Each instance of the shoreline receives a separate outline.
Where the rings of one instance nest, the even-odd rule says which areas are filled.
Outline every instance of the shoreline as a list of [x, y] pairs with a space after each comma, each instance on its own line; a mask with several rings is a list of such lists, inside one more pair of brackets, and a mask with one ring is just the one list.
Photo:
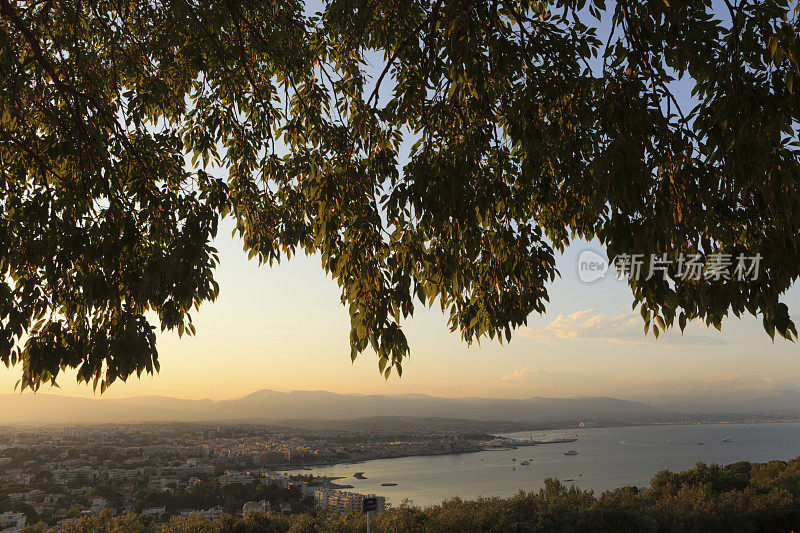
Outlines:
[[[358, 464], [374, 461], [397, 459], [413, 457], [425, 457], [445, 455], [456, 455], [477, 453], [485, 451], [504, 451], [517, 448], [516, 447], [486, 447], [476, 450], [468, 450], [456, 452], [428, 453], [413, 454], [390, 457], [381, 457], [369, 459], [343, 460], [292, 466], [288, 465], [269, 469], [276, 472], [294, 472], [309, 471], [316, 468]], [[782, 421], [756, 422], [697, 422], [655, 423], [613, 426], [609, 425], [602, 425], [580, 428], [563, 428], [573, 430], [600, 429], [618, 429], [667, 426], [711, 426], [718, 425], [722, 426], [739, 425], [743, 426], [762, 425], [800, 424], [800, 420], [784, 420]], [[579, 441], [578, 437], [574, 439], [569, 438], [564, 440], [542, 442], [542, 444], [554, 444]], [[519, 433], [529, 433], [533, 431], [561, 431], [561, 429], [551, 429], [547, 430], [526, 430], [515, 432], [508, 432], [504, 435]], [[525, 446], [535, 446], [540, 444], [524, 445]], [[494, 435], [498, 437], [503, 435]]]

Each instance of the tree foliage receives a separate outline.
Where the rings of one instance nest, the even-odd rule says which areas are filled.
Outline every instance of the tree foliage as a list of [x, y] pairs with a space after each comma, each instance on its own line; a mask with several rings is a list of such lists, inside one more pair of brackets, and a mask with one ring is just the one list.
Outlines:
[[[0, 360], [23, 366], [21, 386], [35, 389], [68, 368], [103, 390], [115, 380], [158, 370], [154, 328], [194, 334], [190, 311], [217, 296], [214, 240], [221, 218], [231, 216], [247, 253], [268, 265], [298, 253], [319, 254], [324, 270], [338, 282], [351, 319], [351, 357], [372, 347], [382, 373], [400, 372], [409, 348], [400, 325], [419, 304], [439, 306], [464, 339], [505, 338], [548, 302], [547, 285], [557, 274], [554, 256], [576, 238], [598, 238], [613, 258], [619, 254], [762, 256], [758, 279], [681, 279], [671, 266], [669, 278], [630, 279], [634, 304], [653, 333], [697, 319], [719, 328], [727, 315], [760, 315], [767, 333], [794, 339], [797, 331], [781, 298], [800, 270], [799, 116], [797, 6], [787, 0], [731, 0], [717, 6], [706, 0], [621, 1], [607, 8], [603, 0], [490, 0], [330, 0], [314, 15], [298, 0], [232, 1], [0, 0]], [[681, 83], [693, 91], [692, 109], [673, 95]], [[599, 38], [600, 19], [609, 35]]]

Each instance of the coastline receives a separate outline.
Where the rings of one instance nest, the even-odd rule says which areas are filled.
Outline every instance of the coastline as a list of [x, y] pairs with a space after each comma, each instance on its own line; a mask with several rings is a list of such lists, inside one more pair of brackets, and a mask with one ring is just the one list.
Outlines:
[[[637, 424], [605, 425], [599, 425], [581, 428], [571, 427], [552, 429], [537, 429], [502, 433], [507, 435], [545, 431], [554, 431], [604, 429], [623, 429], [661, 427], [698, 427], [724, 425], [741, 425], [745, 426], [766, 424], [771, 425], [800, 424], [800, 417], [788, 417], [783, 419], [763, 421], [759, 420], [745, 421], [694, 421], [654, 422]], [[419, 453], [363, 459], [327, 461], [297, 465], [281, 465], [274, 467], [265, 467], [265, 469], [277, 472], [290, 472], [311, 471], [317, 468], [345, 465], [362, 464], [372, 461], [417, 457], [456, 455], [467, 455], [487, 451], [493, 451], [500, 452], [515, 449], [520, 446], [498, 447], [484, 447], [478, 449], [455, 451], [435, 451], [427, 453]], [[577, 442], [578, 438], [567, 437], [567, 438], [523, 444], [522, 446], [535, 446], [547, 444], [553, 444]], [[494, 437], [503, 437], [498, 432]]]
[[[485, 497], [511, 497], [520, 490], [537, 492], [548, 478], [559, 480], [566, 486], [574, 485], [583, 490], [593, 490], [597, 493], [628, 486], [645, 487], [656, 473], [666, 470], [676, 472], [692, 468], [698, 461], [708, 465], [728, 465], [744, 461], [750, 462], [790, 461], [800, 456], [800, 424], [762, 424], [718, 424], [654, 426], [636, 426], [621, 428], [591, 428], [581, 434], [577, 444], [526, 448], [523, 452], [506, 449], [484, 454], [452, 454], [439, 457], [428, 456], [404, 457], [402, 461], [374, 460], [361, 467], [370, 481], [353, 482], [356, 492], [376, 492], [398, 503], [408, 498], [419, 505], [434, 505], [455, 496], [466, 499]], [[312, 471], [298, 471], [291, 474], [334, 475], [348, 476], [348, 470], [332, 465], [323, 465]], [[523, 467], [511, 460], [531, 457], [531, 465]], [[579, 455], [570, 457], [563, 454], [569, 447], [579, 451]], [[398, 486], [381, 486], [385, 482], [394, 482]], [[732, 442], [723, 442], [728, 437], [732, 437]], [[451, 475], [454, 470], [459, 472], [458, 476]], [[702, 439], [704, 446], [697, 446]], [[349, 463], [339, 462], [342, 467]]]

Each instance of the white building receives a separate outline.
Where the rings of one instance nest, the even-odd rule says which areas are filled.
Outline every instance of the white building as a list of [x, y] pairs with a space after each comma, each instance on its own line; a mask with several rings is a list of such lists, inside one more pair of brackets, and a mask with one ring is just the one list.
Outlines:
[[245, 503], [243, 506], [242, 512], [243, 516], [252, 511], [260, 511], [267, 512], [271, 510], [271, 504], [268, 500], [263, 500], [257, 502], [253, 501]]
[[253, 479], [249, 472], [243, 472], [228, 471], [226, 474], [219, 477], [219, 481], [220, 485], [242, 484], [246, 484], [250, 483]]
[[314, 494], [315, 506], [319, 509], [323, 509], [328, 507], [328, 499], [330, 495], [333, 491], [330, 489], [321, 488], [314, 491], [313, 496]]
[[353, 511], [353, 512], [362, 510], [364, 496], [357, 493], [338, 491], [334, 491], [328, 498], [328, 507], [340, 511], [340, 512]]
[[364, 495], [358, 493], [327, 489], [317, 489], [314, 493], [316, 507], [323, 509], [327, 508], [334, 509], [340, 512], [355, 512], [363, 510], [363, 501], [365, 497], [373, 497], [377, 499], [378, 511], [383, 511], [385, 508], [386, 498], [382, 496], [370, 495]]
[[221, 518], [224, 512], [221, 506], [216, 506], [205, 510], [201, 513], [206, 519], [211, 520], [215, 520]]
[[286, 474], [280, 474], [273, 472], [269, 472], [265, 473], [268, 483], [284, 488], [288, 488], [291, 480]]
[[101, 511], [107, 507], [107, 502], [106, 498], [100, 497], [96, 497], [91, 500], [91, 508], [90, 508], [93, 513], [97, 513]]
[[0, 514], [0, 532], [5, 533], [16, 533], [22, 530], [26, 524], [26, 516], [24, 513], [20, 513], [8, 511], [4, 513]]
[[85, 432], [85, 426], [68, 426], [63, 428], [63, 435], [69, 437], [75, 437], [83, 435]]

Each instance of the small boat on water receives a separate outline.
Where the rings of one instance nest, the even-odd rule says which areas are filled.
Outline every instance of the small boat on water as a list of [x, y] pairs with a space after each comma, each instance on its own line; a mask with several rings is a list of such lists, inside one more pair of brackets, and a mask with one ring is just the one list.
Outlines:
[[368, 479], [364, 476], [364, 472], [356, 472], [353, 476], [354, 478], [359, 479]]
[[526, 460], [523, 460], [521, 463], [521, 465], [525, 465], [526, 466], [531, 464], [530, 461]]
[[724, 439], [723, 438], [723, 442], [731, 442], [733, 441], [732, 437], [728, 437]]
[[393, 486], [397, 486], [397, 483], [390, 482], [388, 483], [383, 483], [380, 485], [386, 487]]
[[569, 456], [575, 456], [579, 454], [580, 453], [574, 450], [570, 450], [565, 452], [564, 451], [564, 455]]

